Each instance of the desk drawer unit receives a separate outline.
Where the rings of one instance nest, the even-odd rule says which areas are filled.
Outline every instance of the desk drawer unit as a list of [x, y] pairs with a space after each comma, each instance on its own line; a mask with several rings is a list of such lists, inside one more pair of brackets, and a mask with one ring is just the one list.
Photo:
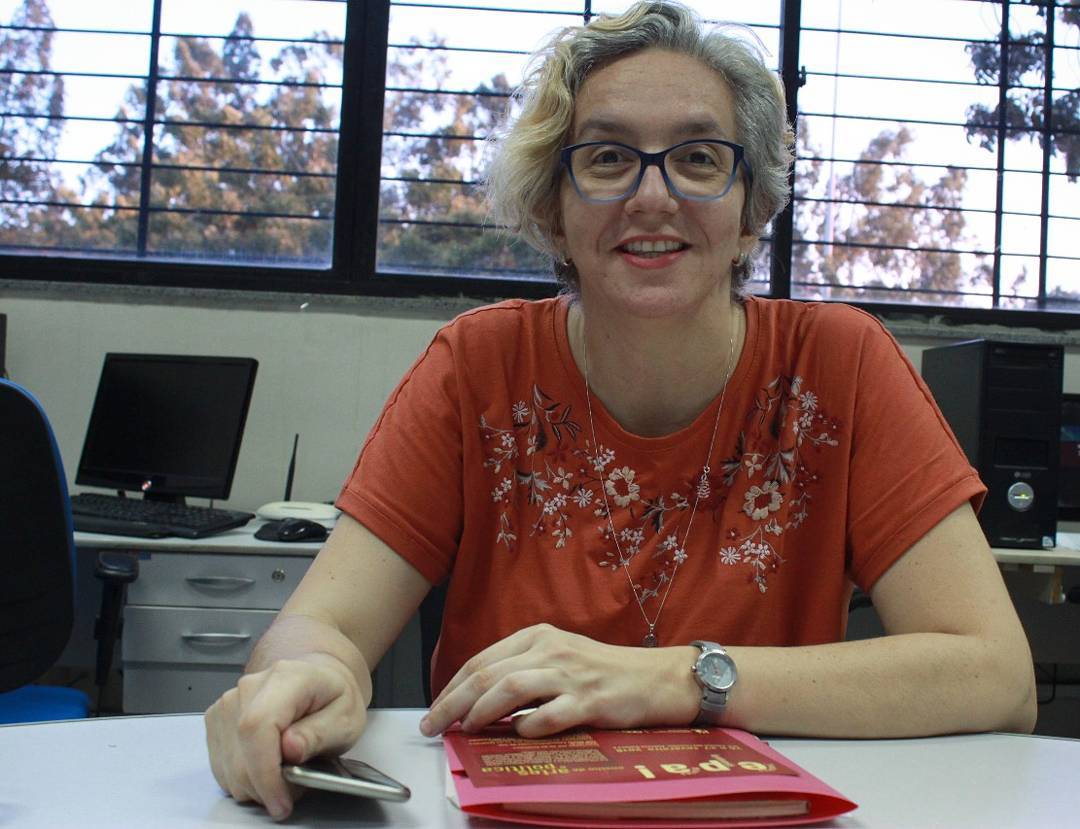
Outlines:
[[254, 646], [311, 564], [310, 557], [249, 555], [170, 553], [142, 554], [138, 579], [129, 586], [124, 614], [124, 626], [121, 648], [123, 668], [123, 705], [125, 713], [173, 713], [202, 711], [238, 680]]
[[295, 589], [311, 562], [311, 558], [299, 556], [226, 555], [155, 553], [140, 556], [138, 579], [130, 585], [127, 595], [127, 605], [215, 607], [248, 608], [278, 610]]
[[122, 647], [124, 670], [124, 708], [127, 713], [171, 713], [203, 710], [238, 679], [255, 643], [273, 621], [275, 611], [169, 607], [127, 606], [125, 613], [125, 626]]

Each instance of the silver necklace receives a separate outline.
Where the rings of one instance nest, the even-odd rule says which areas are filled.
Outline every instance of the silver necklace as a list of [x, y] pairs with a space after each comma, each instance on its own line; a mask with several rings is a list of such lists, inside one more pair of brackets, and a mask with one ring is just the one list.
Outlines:
[[[681, 562], [677, 555], [655, 617], [650, 621], [629, 570], [628, 559], [623, 553], [612, 520], [605, 482], [601, 481], [600, 491], [604, 502], [608, 528], [618, 553], [621, 566], [628, 580], [630, 589], [648, 629], [640, 644], [645, 647], [656, 647], [659, 643], [655, 631]], [[682, 550], [685, 557], [685, 548], [700, 500], [709, 493], [708, 477], [711, 470], [709, 464], [712, 455], [728, 384], [733, 367], [735, 336], [738, 325], [736, 316], [729, 342], [729, 352], [719, 404], [702, 472], [697, 484], [695, 499], [681, 545], [676, 550]], [[582, 348], [587, 410], [594, 452], [598, 454], [599, 450], [592, 411], [586, 336], [582, 326]]]

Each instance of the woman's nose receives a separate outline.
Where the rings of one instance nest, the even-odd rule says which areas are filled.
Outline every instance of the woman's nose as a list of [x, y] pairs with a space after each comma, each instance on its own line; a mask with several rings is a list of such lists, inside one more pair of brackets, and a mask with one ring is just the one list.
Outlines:
[[659, 166], [652, 164], [646, 167], [643, 177], [635, 193], [627, 202], [627, 209], [632, 211], [643, 210], [656, 210], [670, 212], [678, 208], [677, 201], [669, 189], [666, 181]]

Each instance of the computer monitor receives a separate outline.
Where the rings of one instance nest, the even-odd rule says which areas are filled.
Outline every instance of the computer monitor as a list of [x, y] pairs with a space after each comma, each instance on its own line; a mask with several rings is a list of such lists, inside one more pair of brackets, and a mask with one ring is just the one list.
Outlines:
[[1062, 413], [1060, 447], [1060, 464], [1059, 507], [1058, 514], [1059, 520], [1080, 521], [1080, 394], [1062, 394]]
[[245, 358], [108, 353], [105, 359], [76, 477], [76, 484], [142, 492], [148, 498], [183, 502], [185, 497], [229, 498], [257, 368], [257, 360]]

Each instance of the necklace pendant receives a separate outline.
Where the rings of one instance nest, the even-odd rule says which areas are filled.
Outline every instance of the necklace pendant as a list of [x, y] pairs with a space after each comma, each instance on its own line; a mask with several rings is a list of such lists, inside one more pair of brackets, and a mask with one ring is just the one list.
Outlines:
[[642, 638], [642, 646], [649, 648], [657, 647], [658, 643], [658, 640], [654, 632], [651, 630]]

